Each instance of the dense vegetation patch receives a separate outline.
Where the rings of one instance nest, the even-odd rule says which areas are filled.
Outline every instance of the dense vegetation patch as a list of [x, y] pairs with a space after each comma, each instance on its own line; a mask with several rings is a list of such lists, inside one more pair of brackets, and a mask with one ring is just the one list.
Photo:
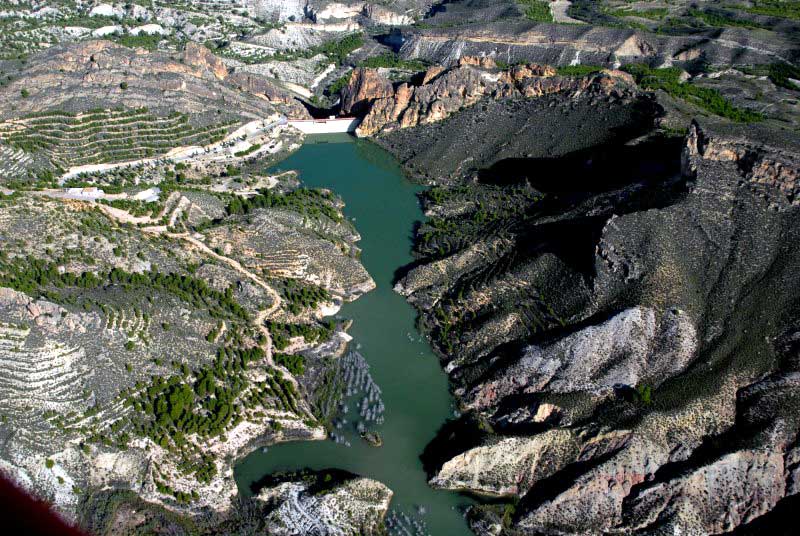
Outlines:
[[638, 9], [627, 6], [626, 7], [616, 8], [605, 8], [604, 12], [609, 15], [616, 17], [632, 17], [645, 18], [651, 20], [662, 20], [669, 12], [667, 8], [650, 8]]
[[339, 94], [348, 84], [351, 77], [351, 72], [348, 73], [338, 78], [329, 85], [325, 92], [326, 95], [331, 96]]
[[753, 0], [750, 6], [743, 6], [737, 5], [732, 7], [754, 14], [773, 16], [783, 18], [800, 19], [800, 1], [794, 0]]
[[239, 151], [235, 152], [233, 156], [239, 157], [243, 157], [251, 154], [259, 150], [262, 146], [261, 144], [253, 144], [246, 149]]
[[397, 53], [386, 53], [371, 57], [361, 62], [359, 66], [370, 68], [385, 68], [402, 69], [414, 71], [421, 71], [426, 68], [426, 64], [419, 60], [408, 60], [402, 59]]
[[248, 312], [234, 300], [231, 286], [223, 292], [212, 289], [204, 281], [191, 276], [174, 273], [165, 274], [154, 269], [144, 273], [130, 273], [116, 267], [107, 272], [96, 272], [86, 271], [79, 274], [68, 272], [60, 272], [58, 264], [29, 256], [10, 260], [0, 257], [0, 286], [10, 288], [33, 296], [44, 295], [56, 301], [61, 301], [56, 289], [67, 287], [75, 287], [83, 289], [94, 289], [111, 285], [120, 286], [127, 290], [157, 290], [167, 292], [196, 307], [207, 311], [213, 317], [227, 317], [245, 320], [249, 319]]
[[539, 22], [553, 22], [553, 19], [548, 0], [518, 0], [524, 14], [528, 19]]
[[334, 204], [336, 197], [331, 192], [318, 189], [299, 188], [286, 193], [276, 193], [269, 189], [260, 190], [258, 194], [249, 198], [233, 197], [227, 207], [227, 213], [231, 215], [244, 215], [260, 208], [283, 208], [299, 212], [305, 216], [318, 218], [323, 215], [336, 222], [341, 222], [343, 218]]
[[290, 279], [286, 281], [282, 294], [286, 303], [286, 307], [291, 313], [296, 315], [301, 313], [304, 309], [315, 309], [320, 303], [331, 301], [331, 294], [324, 288]]
[[73, 114], [61, 111], [51, 111], [32, 114], [13, 122], [0, 123], [0, 142], [28, 153], [44, 154], [55, 168], [61, 169], [88, 164], [107, 163], [151, 157], [165, 153], [176, 146], [187, 145], [204, 145], [223, 140], [233, 122], [204, 126], [194, 126], [190, 124], [188, 115], [175, 112], [167, 116], [155, 116], [145, 108], [134, 109], [95, 109], [82, 114]]
[[326, 43], [315, 48], [311, 49], [313, 55], [320, 53], [324, 54], [338, 65], [342, 64], [348, 55], [357, 49], [362, 47], [364, 43], [364, 39], [362, 33], [355, 33], [346, 36], [339, 40]]
[[560, 76], [581, 77], [598, 72], [604, 69], [604, 67], [595, 65], [588, 65], [580, 64], [578, 65], [562, 66], [557, 68], [557, 72]]
[[305, 360], [303, 356], [298, 354], [294, 354], [276, 353], [274, 356], [275, 362], [282, 366], [286, 367], [293, 376], [301, 376], [305, 371]]
[[419, 257], [438, 258], [447, 256], [466, 247], [484, 236], [503, 233], [510, 223], [525, 215], [527, 211], [534, 209], [543, 196], [526, 184], [511, 187], [483, 185], [478, 189], [473, 189], [468, 186], [454, 188], [434, 187], [423, 194], [423, 202], [426, 206], [465, 202], [471, 206], [456, 216], [448, 217], [431, 217], [420, 225], [418, 232], [418, 238], [414, 246], [414, 254]]
[[709, 88], [700, 87], [680, 80], [681, 69], [671, 68], [654, 69], [642, 64], [632, 64], [622, 68], [634, 76], [638, 85], [649, 90], [663, 90], [672, 96], [686, 101], [714, 114], [736, 122], [745, 123], [760, 121], [764, 118], [760, 113], [738, 108], [722, 96], [718, 90]]
[[352, 33], [338, 40], [332, 41], [313, 47], [288, 51], [279, 51], [269, 55], [264, 54], [244, 55], [233, 50], [225, 43], [221, 43], [211, 40], [206, 42], [205, 46], [221, 56], [234, 59], [248, 64], [261, 63], [268, 61], [277, 61], [286, 62], [301, 59], [308, 59], [320, 54], [326, 55], [329, 60], [340, 66], [350, 54], [364, 45], [364, 36], [360, 33]]
[[713, 10], [704, 10], [692, 8], [688, 10], [687, 15], [694, 18], [701, 20], [709, 26], [718, 27], [723, 27], [728, 26], [750, 28], [764, 28], [761, 24], [751, 20], [739, 18], [735, 14], [723, 11]]
[[[157, 213], [162, 205], [159, 201], [148, 202], [134, 199], [98, 199], [97, 201], [108, 206], [118, 209], [126, 211], [137, 217], [144, 216], [152, 216]], [[103, 191], [110, 194], [109, 189], [104, 186]]]
[[800, 86], [791, 80], [800, 80], [800, 68], [794, 66], [786, 63], [774, 63], [769, 66], [768, 75], [771, 81], [777, 86], [793, 90], [800, 90]]
[[[265, 420], [264, 408], [299, 413], [296, 401], [298, 394], [292, 382], [285, 378], [279, 370], [268, 369], [263, 381], [253, 382], [250, 372], [254, 367], [263, 365], [265, 353], [259, 346], [245, 347], [221, 347], [213, 363], [191, 370], [184, 364], [178, 373], [166, 378], [154, 376], [148, 384], [137, 382], [135, 388], [121, 393], [124, 405], [133, 410], [103, 430], [94, 430], [88, 441], [125, 448], [133, 435], [147, 438], [179, 457], [178, 469], [182, 474], [194, 477], [199, 483], [208, 484], [217, 474], [217, 462], [212, 455], [202, 453], [195, 445], [195, 437], [204, 440], [220, 437], [245, 420], [260, 422]], [[196, 495], [174, 490], [169, 484], [168, 475], [155, 476], [159, 493], [174, 496], [180, 503], [197, 499]], [[91, 417], [95, 411], [89, 410], [86, 416]]]
[[303, 337], [307, 343], [321, 342], [331, 337], [335, 327], [333, 320], [329, 320], [326, 324], [292, 324], [270, 321], [267, 324], [272, 339], [273, 345], [279, 351], [284, 349], [290, 345], [290, 339], [297, 337]]
[[[155, 377], [150, 385], [127, 399], [127, 404], [133, 406], [137, 413], [134, 430], [141, 435], [149, 437], [156, 443], [167, 449], [172, 444], [179, 447], [184, 444], [186, 434], [197, 434], [201, 437], [213, 437], [221, 434], [230, 423], [237, 424], [243, 420], [234, 408], [235, 400], [250, 384], [242, 374], [251, 363], [263, 360], [265, 353], [260, 347], [245, 348], [221, 348], [212, 364], [195, 370], [188, 375], [178, 374], [167, 378]], [[199, 481], [208, 482], [213, 475], [205, 471]]]

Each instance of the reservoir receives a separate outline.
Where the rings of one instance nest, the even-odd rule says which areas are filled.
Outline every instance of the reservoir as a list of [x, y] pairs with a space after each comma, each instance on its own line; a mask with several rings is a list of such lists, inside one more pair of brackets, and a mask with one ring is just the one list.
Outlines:
[[330, 188], [346, 202], [344, 212], [354, 223], [361, 236], [362, 262], [378, 287], [342, 309], [340, 316], [353, 319], [351, 348], [359, 351], [369, 364], [372, 377], [381, 389], [385, 408], [385, 422], [375, 428], [383, 437], [383, 447], [372, 447], [347, 425], [340, 432], [350, 441], [351, 447], [331, 441], [312, 441], [283, 443], [269, 447], [266, 453], [256, 449], [235, 467], [235, 475], [241, 494], [252, 495], [251, 485], [269, 473], [306, 468], [317, 470], [333, 468], [341, 469], [382, 482], [394, 492], [391, 511], [404, 513], [424, 523], [427, 534], [452, 536], [470, 533], [459, 507], [471, 502], [469, 498], [454, 492], [433, 490], [429, 487], [419, 456], [448, 418], [453, 417], [454, 407], [446, 377], [436, 357], [415, 328], [416, 311], [391, 287], [395, 271], [413, 260], [410, 254], [413, 224], [423, 218], [416, 195], [421, 188], [405, 179], [400, 167], [392, 156], [374, 144], [344, 134], [309, 136], [302, 148], [277, 165], [274, 170], [297, 170], [304, 186]]

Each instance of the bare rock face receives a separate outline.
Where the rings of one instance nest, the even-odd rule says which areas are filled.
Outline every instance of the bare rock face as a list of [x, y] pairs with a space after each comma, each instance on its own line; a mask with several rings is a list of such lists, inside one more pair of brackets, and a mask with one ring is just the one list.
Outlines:
[[[481, 57], [462, 57], [457, 67], [446, 69], [440, 66], [433, 66], [427, 70], [419, 87], [403, 84], [390, 91], [391, 85], [386, 79], [376, 83], [377, 72], [367, 76], [354, 74], [349, 87], [346, 101], [343, 92], [343, 109], [352, 110], [356, 101], [363, 103], [361, 110], [368, 110], [356, 133], [360, 136], [372, 136], [398, 129], [439, 122], [463, 108], [472, 106], [485, 97], [499, 99], [520, 96], [529, 98], [564, 92], [595, 92], [606, 95], [621, 94], [629, 87], [635, 87], [629, 74], [616, 71], [609, 71], [582, 78], [556, 77], [556, 70], [548, 65], [528, 64], [515, 66], [507, 71], [499, 71], [493, 58]], [[365, 86], [381, 88], [368, 96], [359, 93], [361, 87]], [[368, 79], [368, 83], [361, 80]]]
[[800, 170], [798, 170], [793, 152], [789, 150], [779, 149], [766, 153], [760, 143], [753, 141], [742, 135], [720, 140], [707, 137], [697, 125], [692, 125], [683, 157], [685, 172], [689, 174], [696, 174], [698, 163], [704, 160], [718, 162], [729, 162], [735, 165], [745, 180], [752, 186], [764, 192], [778, 191], [793, 205], [800, 204]]
[[652, 309], [639, 307], [624, 311], [598, 326], [591, 326], [562, 339], [547, 347], [529, 346], [519, 361], [507, 367], [466, 397], [468, 406], [480, 409], [493, 405], [501, 398], [517, 393], [551, 392], [556, 393], [569, 393], [581, 391], [597, 392], [610, 391], [619, 386], [635, 386], [642, 382], [658, 385], [663, 379], [679, 373], [691, 362], [697, 347], [697, 337], [694, 322], [679, 310], [670, 310], [661, 315]]
[[713, 64], [770, 64], [778, 57], [791, 62], [797, 48], [790, 36], [770, 33], [761, 35], [745, 29], [732, 27], [719, 30], [711, 40], [692, 36], [657, 35], [623, 28], [612, 28], [593, 25], [561, 24], [551, 25], [516, 19], [466, 25], [455, 28], [444, 26], [409, 30], [404, 33], [404, 39], [400, 54], [407, 59], [421, 59], [435, 63], [455, 65], [465, 56], [497, 58], [509, 63], [528, 61], [562, 66], [577, 62], [588, 65], [600, 65], [611, 67], [621, 64], [641, 62], [689, 61], [701, 56]]
[[[747, 524], [798, 492], [800, 339], [794, 307], [800, 262], [796, 194], [800, 149], [795, 140], [761, 127], [694, 123], [682, 145], [640, 142], [613, 156], [600, 152], [581, 153], [574, 177], [569, 158], [545, 159], [532, 137], [528, 149], [489, 162], [490, 168], [451, 177], [426, 202], [427, 213], [442, 220], [420, 229], [419, 261], [396, 285], [421, 312], [421, 322], [438, 348], [462, 405], [491, 432], [457, 452], [448, 451], [431, 471], [432, 486], [516, 499], [516, 510], [500, 521], [496, 509], [473, 507], [470, 524], [482, 534], [600, 534], [604, 533], [693, 534], [723, 533]], [[592, 95], [607, 95], [631, 84], [624, 74], [605, 73], [569, 83], [547, 71], [527, 67], [501, 75], [517, 97], [506, 106], [569, 95], [571, 110]], [[673, 170], [661, 176], [619, 178], [619, 162], [650, 151]], [[428, 84], [415, 88], [407, 110], [440, 83], [438, 95], [446, 95], [447, 78], [475, 66], [466, 65], [438, 73]], [[444, 126], [470, 129], [487, 117], [468, 111], [452, 116]], [[381, 138], [389, 149], [410, 141], [397, 130]], [[420, 119], [414, 133], [420, 139], [444, 125], [424, 125]], [[495, 233], [482, 235], [485, 212], [492, 214]], [[488, 91], [478, 106], [501, 111]], [[465, 73], [459, 81], [473, 90], [482, 84]], [[584, 246], [561, 247], [592, 234]], [[613, 99], [596, 97], [593, 106], [607, 106]], [[606, 172], [590, 171], [607, 158]], [[559, 119], [569, 123], [571, 113], [564, 108]], [[638, 195], [657, 184], [658, 193]], [[423, 117], [434, 117], [433, 101]], [[394, 107], [372, 108], [394, 115]], [[566, 94], [549, 93], [552, 83]]]
[[[307, 116], [302, 106], [294, 102], [283, 92], [265, 80], [255, 76], [232, 75], [219, 58], [201, 45], [188, 43], [180, 60], [165, 53], [128, 48], [108, 41], [98, 40], [50, 48], [34, 56], [17, 81], [0, 90], [0, 117], [18, 116], [47, 109], [64, 109], [72, 111], [83, 111], [94, 108], [112, 108], [120, 106], [197, 114], [221, 109], [248, 118], [267, 117], [277, 109], [289, 115], [299, 117]], [[21, 89], [28, 91], [31, 98], [18, 99]]]
[[364, 112], [372, 101], [393, 95], [394, 91], [390, 82], [386, 79], [379, 75], [378, 71], [374, 69], [358, 68], [352, 72], [349, 82], [341, 92], [341, 110], [343, 115], [359, 114]]
[[414, 19], [406, 13], [393, 11], [383, 6], [370, 3], [366, 3], [363, 9], [363, 15], [375, 23], [390, 26], [403, 26], [413, 24]]
[[496, 68], [497, 64], [493, 58], [484, 56], [464, 56], [459, 59], [458, 66], [466, 66], [468, 65], [480, 67], [485, 69], [489, 69]]
[[249, 0], [247, 3], [251, 5], [256, 15], [272, 20], [283, 22], [288, 21], [299, 21], [305, 16], [308, 4], [308, 0]]
[[578, 438], [573, 434], [565, 430], [551, 430], [536, 437], [514, 437], [504, 438], [491, 445], [484, 445], [468, 450], [445, 463], [430, 482], [433, 487], [456, 489], [468, 489], [488, 495], [504, 496], [524, 494], [536, 481], [549, 476], [576, 458], [580, 447]]
[[[47, 109], [62, 109], [79, 112], [94, 108], [113, 108], [118, 106], [194, 114], [222, 111], [252, 119], [266, 117], [278, 110], [288, 116], [304, 118], [308, 116], [303, 107], [263, 77], [241, 73], [231, 73], [220, 60], [204, 47], [190, 42], [179, 59], [162, 52], [152, 52], [142, 49], [132, 49], [107, 41], [87, 41], [80, 43], [50, 48], [33, 57], [16, 81], [0, 89], [0, 116], [9, 117], [22, 115]], [[18, 98], [22, 88], [29, 92], [30, 98]]]
[[721, 533], [730, 531], [741, 525], [750, 521], [772, 509], [786, 494], [784, 456], [780, 451], [747, 449], [730, 453], [709, 464], [698, 468], [684, 476], [649, 487], [629, 503], [630, 517], [636, 519], [643, 528], [657, 521], [657, 517], [670, 520], [666, 523], [677, 532], [691, 532], [700, 530], [704, 533]]
[[433, 65], [427, 69], [423, 77], [421, 84], [423, 85], [427, 84], [440, 74], [445, 71], [445, 67], [438, 65]]
[[216, 56], [204, 46], [192, 42], [188, 42], [183, 53], [184, 62], [189, 65], [208, 70], [218, 79], [223, 80], [227, 77], [229, 73], [227, 68], [220, 58]]
[[227, 83], [263, 99], [271, 103], [278, 104], [285, 109], [287, 116], [292, 119], [309, 119], [310, 115], [302, 105], [298, 105], [296, 99], [293, 98], [291, 94], [273, 84], [264, 77], [259, 75], [243, 71], [235, 71], [226, 77]]
[[392, 496], [392, 491], [379, 482], [365, 478], [353, 478], [330, 488], [321, 493], [306, 482], [302, 481], [284, 482], [273, 487], [262, 489], [256, 500], [263, 502], [269, 511], [266, 520], [268, 533], [283, 536], [296, 536], [308, 534], [377, 535], [382, 533], [383, 519], [388, 509]]
[[[404, 26], [412, 24], [426, 13], [432, 6], [436, 4], [436, 0], [394, 0], [390, 2], [382, 2], [359, 0], [340, 0], [336, 1], [322, 0], [292, 0], [286, 4], [297, 2], [303, 7], [305, 16], [319, 24], [327, 24], [343, 22], [353, 22], [377, 24], [387, 26]], [[281, 0], [270, 0], [274, 3], [280, 4]]]

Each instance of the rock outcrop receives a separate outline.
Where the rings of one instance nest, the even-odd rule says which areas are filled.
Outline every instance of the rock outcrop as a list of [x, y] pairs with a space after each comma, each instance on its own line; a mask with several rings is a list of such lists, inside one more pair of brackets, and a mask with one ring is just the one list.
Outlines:
[[[222, 110], [249, 119], [265, 117], [277, 110], [291, 117], [306, 118], [308, 114], [303, 107], [267, 80], [253, 75], [232, 74], [218, 58], [200, 44], [188, 43], [180, 59], [164, 53], [129, 48], [107, 41], [97, 40], [51, 48], [32, 58], [17, 80], [0, 90], [0, 117], [6, 118], [49, 109], [84, 111], [94, 108], [112, 108], [120, 106], [168, 112], [178, 111], [197, 115]], [[24, 89], [29, 98], [19, 99], [20, 92]]]
[[798, 49], [789, 34], [759, 33], [739, 27], [724, 27], [711, 33], [681, 36], [660, 35], [623, 28], [611, 28], [598, 25], [552, 24], [540, 24], [518, 19], [455, 27], [447, 26], [406, 30], [400, 54], [407, 59], [421, 59], [434, 63], [454, 65], [464, 56], [487, 56], [510, 63], [529, 61], [560, 66], [574, 64], [600, 65], [613, 68], [621, 64], [642, 62], [659, 64], [689, 62], [699, 57], [713, 64], [725, 65], [738, 64], [770, 64], [778, 58], [791, 63], [798, 59]]
[[223, 80], [228, 76], [229, 72], [223, 61], [204, 46], [192, 42], [186, 44], [183, 54], [184, 63], [211, 72], [218, 80]]
[[336, 534], [346, 536], [364, 535], [369, 536], [382, 534], [383, 521], [392, 497], [392, 491], [379, 482], [365, 478], [351, 478], [333, 485], [321, 488], [316, 484], [301, 480], [284, 482], [261, 490], [255, 500], [262, 502], [267, 511], [266, 522], [268, 533], [281, 536], [322, 535]]
[[587, 92], [605, 95], [621, 95], [636, 86], [628, 73], [608, 70], [588, 77], [581, 78], [557, 76], [555, 69], [547, 65], [530, 64], [518, 65], [504, 71], [499, 69], [491, 58], [461, 57], [458, 66], [450, 69], [435, 65], [427, 70], [419, 87], [404, 82], [395, 88], [375, 70], [357, 69], [342, 94], [343, 113], [366, 113], [356, 132], [360, 136], [372, 136], [398, 129], [439, 122], [460, 110], [474, 105], [486, 97], [497, 99], [520, 97], [538, 97], [559, 93], [577, 94]]
[[393, 90], [391, 82], [379, 75], [377, 69], [358, 68], [353, 70], [347, 85], [341, 90], [341, 112], [345, 115], [355, 115], [364, 113], [369, 107], [371, 103], [377, 99], [388, 97], [393, 94]]
[[[549, 136], [544, 114], [539, 116], [540, 137], [508, 142], [515, 152], [478, 156], [480, 169], [456, 168], [425, 200], [431, 222], [420, 227], [416, 249], [419, 261], [396, 285], [422, 313], [421, 323], [437, 347], [464, 409], [481, 420], [488, 433], [480, 442], [446, 454], [432, 468], [431, 485], [514, 499], [520, 504], [502, 524], [491, 507], [473, 507], [470, 523], [483, 535], [503, 530], [547, 534], [652, 533], [721, 533], [748, 524], [796, 492], [798, 350], [794, 312], [800, 254], [797, 242], [796, 186], [800, 145], [769, 128], [694, 123], [682, 144], [640, 140], [626, 147], [627, 137], [545, 159], [542, 151], [562, 148], [539, 141]], [[428, 130], [442, 133], [440, 124], [419, 124], [410, 136], [397, 129], [378, 138], [424, 177], [428, 153], [442, 156], [443, 146], [429, 144]], [[453, 141], [485, 117], [479, 108], [502, 109], [484, 99], [444, 122]], [[540, 113], [560, 107], [555, 96], [527, 97], [516, 83], [509, 103], [549, 102]], [[576, 91], [561, 113], [562, 124], [569, 124], [591, 92]], [[533, 76], [518, 76], [527, 87], [559, 80], [548, 72]], [[447, 78], [448, 73], [476, 67], [465, 65], [434, 75], [429, 86]], [[613, 102], [596, 96], [595, 115]], [[637, 101], [619, 96], [621, 110]], [[504, 75], [510, 85], [516, 77], [513, 70]], [[595, 119], [595, 131], [610, 127]], [[628, 168], [656, 170], [644, 174]]]
[[526, 348], [519, 361], [508, 365], [463, 398], [468, 407], [481, 409], [495, 405], [503, 398], [516, 394], [544, 392], [565, 393], [612, 391], [622, 386], [634, 386], [644, 383], [657, 387], [664, 379], [679, 374], [691, 363], [698, 345], [695, 324], [681, 311], [674, 309], [667, 311], [659, 318], [653, 309], [637, 307], [621, 312], [600, 325], [587, 327], [548, 346], [531, 346]]

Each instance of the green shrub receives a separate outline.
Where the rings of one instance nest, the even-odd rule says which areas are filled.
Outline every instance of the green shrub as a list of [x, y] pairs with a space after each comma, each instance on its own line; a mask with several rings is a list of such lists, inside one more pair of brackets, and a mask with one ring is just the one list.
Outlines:
[[699, 10], [693, 8], [688, 10], [687, 14], [692, 17], [701, 20], [710, 26], [717, 27], [723, 27], [727, 26], [751, 28], [763, 28], [763, 26], [757, 22], [738, 18], [725, 12]]
[[774, 63], [769, 66], [768, 77], [777, 86], [793, 90], [800, 90], [797, 84], [794, 83], [789, 79], [800, 80], [800, 68], [794, 66], [786, 63]]
[[162, 37], [158, 35], [149, 35], [145, 34], [135, 35], [125, 34], [114, 38], [114, 41], [121, 45], [131, 48], [142, 48], [150, 50], [155, 50], [162, 39]]
[[654, 69], [643, 64], [631, 64], [622, 68], [633, 75], [640, 87], [651, 90], [663, 90], [674, 97], [679, 98], [717, 115], [735, 122], [746, 123], [764, 120], [760, 113], [736, 107], [715, 89], [699, 87], [687, 82], [680, 82], [681, 69], [675, 68]]
[[800, 1], [794, 0], [754, 0], [751, 7], [743, 7], [736, 6], [736, 8], [754, 14], [771, 16], [783, 18], [796, 19], [800, 19]]
[[245, 215], [258, 208], [285, 208], [299, 212], [307, 216], [316, 217], [324, 215], [336, 222], [341, 222], [342, 218], [338, 211], [333, 205], [334, 195], [326, 191], [315, 189], [300, 188], [285, 194], [275, 193], [267, 189], [259, 191], [257, 195], [247, 198], [233, 197], [227, 208], [228, 215]]
[[312, 343], [319, 342], [326, 340], [332, 335], [335, 325], [333, 321], [321, 325], [313, 324], [289, 324], [271, 321], [267, 325], [272, 338], [274, 347], [278, 350], [282, 350], [288, 346], [291, 338], [302, 336], [306, 342]]
[[290, 279], [286, 283], [283, 293], [286, 300], [286, 306], [288, 310], [294, 314], [298, 314], [305, 309], [315, 309], [320, 302], [326, 302], [331, 300], [331, 295], [326, 289], [317, 286], [295, 281]]
[[594, 73], [599, 72], [605, 67], [594, 65], [573, 65], [569, 66], [558, 67], [557, 70], [558, 74], [562, 76], [577, 77], [582, 77]]
[[518, 2], [521, 6], [524, 14], [529, 20], [540, 22], [553, 22], [553, 19], [548, 0], [518, 0]]
[[343, 88], [347, 86], [351, 77], [351, 71], [340, 77], [330, 84], [326, 90], [325, 93], [330, 96], [340, 93]]
[[662, 20], [668, 13], [668, 8], [662, 8], [638, 9], [633, 9], [629, 7], [624, 8], [608, 9], [603, 10], [605, 13], [616, 17], [634, 17], [645, 18], [651, 20]]
[[368, 58], [359, 64], [360, 66], [370, 68], [387, 68], [402, 69], [416, 71], [423, 71], [426, 67], [424, 62], [417, 60], [402, 60], [398, 54], [390, 52]]
[[634, 400], [638, 403], [643, 405], [648, 406], [652, 403], [652, 387], [648, 385], [644, 384], [639, 384], [636, 388], [634, 392]]
[[235, 152], [234, 155], [237, 157], [243, 157], [248, 155], [254, 152], [259, 150], [262, 146], [261, 144], [254, 144], [244, 150]]
[[315, 51], [325, 54], [332, 61], [338, 65], [342, 63], [347, 56], [355, 50], [363, 46], [364, 42], [362, 33], [353, 33], [337, 41], [326, 43], [316, 48]]
[[276, 353], [274, 357], [275, 358], [275, 362], [286, 368], [292, 375], [297, 376], [302, 375], [305, 370], [305, 362], [302, 355]]

